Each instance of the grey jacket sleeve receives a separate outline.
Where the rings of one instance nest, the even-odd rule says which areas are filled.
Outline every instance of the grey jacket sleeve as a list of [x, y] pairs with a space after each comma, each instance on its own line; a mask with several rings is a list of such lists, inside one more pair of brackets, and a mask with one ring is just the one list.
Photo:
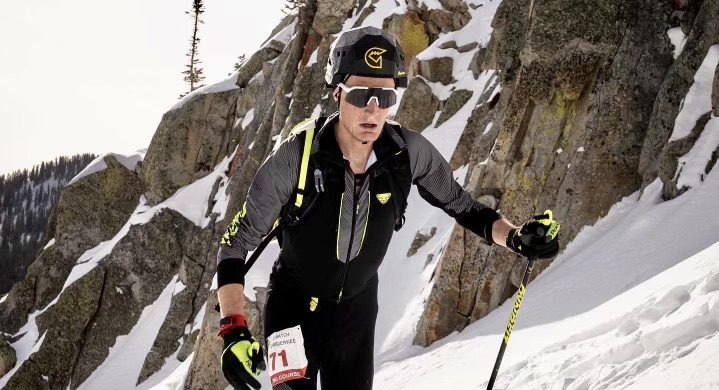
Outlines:
[[219, 248], [217, 257], [218, 265], [217, 269], [218, 287], [231, 283], [237, 283], [244, 284], [244, 276], [246, 272], [244, 265], [247, 254], [258, 246], [264, 236], [268, 234], [280, 213], [282, 207], [288, 202], [296, 187], [299, 167], [300, 149], [306, 133], [291, 135], [280, 144], [279, 148], [268, 156], [257, 171], [251, 184], [243, 207], [234, 217], [223, 236]]
[[421, 197], [434, 206], [440, 208], [449, 215], [456, 219], [459, 224], [492, 243], [492, 223], [501, 217], [496, 211], [472, 198], [471, 194], [464, 190], [454, 178], [449, 164], [432, 143], [419, 133], [408, 129], [402, 128], [401, 130], [407, 144], [412, 175], [412, 181], [417, 187]]

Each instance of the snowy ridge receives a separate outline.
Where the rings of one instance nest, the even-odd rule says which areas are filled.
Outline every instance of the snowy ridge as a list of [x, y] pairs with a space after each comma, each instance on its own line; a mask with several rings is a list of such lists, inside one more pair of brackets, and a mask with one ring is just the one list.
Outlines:
[[84, 177], [101, 171], [107, 168], [107, 165], [103, 159], [107, 156], [112, 156], [129, 170], [134, 171], [138, 162], [143, 160], [147, 149], [142, 149], [132, 153], [125, 154], [117, 153], [107, 153], [98, 157], [89, 164], [83, 170], [70, 180], [69, 185], [71, 185], [77, 182]]
[[210, 85], [199, 88], [189, 93], [182, 98], [176, 103], [167, 110], [170, 111], [177, 109], [181, 107], [191, 99], [198, 95], [212, 93], [217, 93], [224, 92], [230, 90], [240, 88], [236, 85], [239, 72], [236, 72], [226, 79], [220, 82]]

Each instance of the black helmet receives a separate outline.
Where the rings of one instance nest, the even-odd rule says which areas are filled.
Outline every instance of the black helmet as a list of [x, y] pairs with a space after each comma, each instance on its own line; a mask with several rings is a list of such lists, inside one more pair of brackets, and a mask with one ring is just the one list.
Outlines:
[[345, 31], [336, 39], [331, 48], [326, 69], [325, 80], [328, 87], [333, 87], [344, 80], [346, 76], [355, 75], [373, 77], [383, 77], [394, 78], [397, 87], [407, 87], [407, 79], [403, 55], [397, 41], [392, 35], [374, 27], [362, 27]]

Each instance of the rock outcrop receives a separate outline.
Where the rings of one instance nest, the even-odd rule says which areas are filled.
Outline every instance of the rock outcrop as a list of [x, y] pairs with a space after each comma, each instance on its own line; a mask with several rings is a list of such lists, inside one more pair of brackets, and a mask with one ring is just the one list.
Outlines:
[[206, 175], [227, 155], [236, 147], [236, 136], [232, 131], [235, 118], [235, 109], [240, 89], [231, 89], [220, 93], [200, 94], [193, 95], [180, 109], [172, 109], [164, 114], [151, 142], [142, 166], [142, 177], [147, 185], [145, 196], [150, 204], [156, 204], [167, 198], [180, 188]]
[[2, 335], [0, 335], [0, 377], [4, 376], [7, 373], [15, 366], [16, 362], [16, 355], [14, 349], [10, 346]]
[[110, 240], [124, 224], [137, 205], [143, 187], [138, 175], [121, 164], [114, 157], [106, 156], [105, 160], [107, 168], [68, 186], [62, 192], [54, 214], [53, 229], [49, 234], [56, 238], [55, 244], [43, 250], [34, 262], [29, 266], [27, 276], [12, 288], [5, 302], [0, 305], [0, 330], [9, 333], [15, 333], [26, 322], [28, 313], [44, 308], [57, 296], [77, 259], [82, 253], [103, 241]]
[[[503, 214], [513, 221], [520, 222], [551, 207], [562, 224], [562, 243], [570, 241], [581, 227], [604, 215], [611, 205], [642, 187], [640, 155], [654, 129], [651, 123], [657, 116], [674, 117], [656, 109], [672, 65], [672, 49], [666, 34], [673, 4], [642, 1], [632, 4], [620, 1], [574, 2], [547, 1], [539, 3], [520, 0], [502, 2], [492, 23], [496, 29], [481, 59], [483, 69], [500, 68], [503, 91], [494, 108], [503, 112], [492, 122], [497, 131], [493, 137], [465, 139], [459, 144], [473, 145], [468, 188], [476, 195], [498, 200]], [[486, 247], [460, 229], [456, 229], [435, 270], [433, 289], [420, 321], [415, 342], [426, 345], [482, 317], [513, 294], [520, 281], [523, 263], [504, 250]], [[483, 115], [472, 115], [480, 125], [488, 122]], [[534, 276], [546, 266], [546, 262], [535, 268]], [[473, 131], [474, 135], [487, 132], [481, 127]]]

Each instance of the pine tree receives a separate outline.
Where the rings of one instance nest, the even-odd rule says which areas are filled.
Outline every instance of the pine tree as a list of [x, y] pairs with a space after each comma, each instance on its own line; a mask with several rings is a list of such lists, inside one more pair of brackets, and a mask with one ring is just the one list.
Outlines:
[[[245, 63], [246, 61], [246, 56], [247, 55], [243, 54], [239, 56], [238, 55], [238, 60], [235, 62], [234, 67], [234, 72], [238, 72]], [[232, 75], [232, 73], [228, 73], [228, 76]]]
[[[68, 157], [63, 156], [34, 166], [30, 169], [17, 170], [6, 175], [0, 174], [0, 295], [4, 294], [13, 284], [24, 277], [27, 268], [44, 244], [46, 227], [50, 212], [59, 199], [60, 192], [66, 183], [96, 157], [90, 153]], [[58, 181], [53, 183], [45, 183], [53, 177]]]
[[203, 69], [199, 66], [200, 64], [198, 48], [200, 40], [198, 33], [199, 25], [205, 23], [201, 18], [201, 14], [205, 12], [203, 0], [193, 0], [193, 6], [192, 11], [186, 11], [185, 13], [191, 16], [194, 22], [193, 33], [190, 42], [190, 48], [186, 54], [189, 58], [189, 62], [186, 66], [186, 70], [182, 72], [185, 75], [183, 79], [189, 83], [189, 92], [179, 95], [180, 99], [196, 89], [205, 86], [201, 82], [205, 80], [203, 73]]

